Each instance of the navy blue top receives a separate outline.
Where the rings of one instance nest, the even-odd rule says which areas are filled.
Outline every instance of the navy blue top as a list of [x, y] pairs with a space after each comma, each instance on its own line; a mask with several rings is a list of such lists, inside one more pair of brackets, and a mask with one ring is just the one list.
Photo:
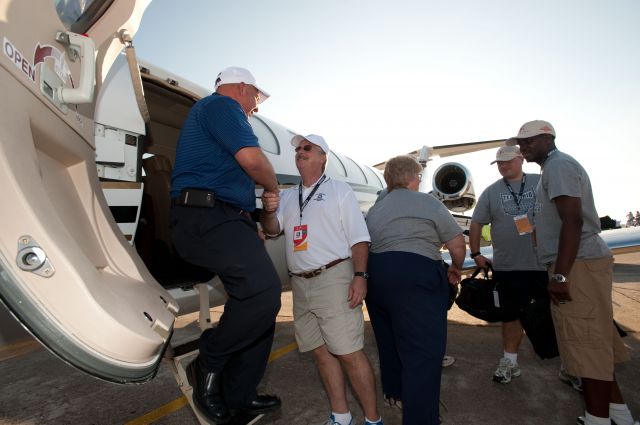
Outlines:
[[177, 146], [176, 159], [172, 175], [171, 197], [178, 197], [183, 188], [196, 188], [210, 190], [221, 200], [247, 211], [253, 211], [256, 205], [255, 196], [255, 183], [241, 167], [234, 157], [237, 151], [245, 147], [259, 147], [258, 141], [239, 103], [232, 98], [215, 93], [197, 102], [191, 110], [182, 128]]

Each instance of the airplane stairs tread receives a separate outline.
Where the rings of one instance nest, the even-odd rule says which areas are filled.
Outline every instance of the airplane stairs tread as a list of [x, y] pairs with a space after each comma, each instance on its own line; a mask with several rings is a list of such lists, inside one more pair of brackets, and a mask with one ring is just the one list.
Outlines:
[[[171, 348], [165, 356], [165, 360], [169, 362], [169, 366], [180, 389], [188, 401], [193, 412], [200, 424], [213, 424], [205, 416], [200, 414], [193, 401], [193, 390], [187, 379], [186, 368], [196, 357], [198, 354], [197, 344], [199, 339], [196, 339]], [[261, 418], [265, 416], [264, 414], [251, 414], [244, 412], [236, 412], [231, 418], [227, 425], [249, 425], [258, 424]], [[187, 350], [196, 347], [189, 351]]]

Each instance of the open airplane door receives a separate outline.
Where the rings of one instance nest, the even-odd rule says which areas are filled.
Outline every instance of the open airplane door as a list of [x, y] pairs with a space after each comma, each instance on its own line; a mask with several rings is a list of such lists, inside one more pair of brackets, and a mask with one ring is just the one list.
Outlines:
[[148, 0], [0, 0], [0, 37], [4, 45], [0, 61], [0, 85], [4, 94], [0, 109], [0, 298], [17, 319], [44, 345], [65, 361], [98, 378], [120, 383], [143, 382], [154, 377], [172, 333], [177, 304], [153, 278], [116, 225], [107, 205], [96, 170], [96, 159], [94, 111], [103, 80], [123, 46], [117, 35], [123, 29], [134, 35]]

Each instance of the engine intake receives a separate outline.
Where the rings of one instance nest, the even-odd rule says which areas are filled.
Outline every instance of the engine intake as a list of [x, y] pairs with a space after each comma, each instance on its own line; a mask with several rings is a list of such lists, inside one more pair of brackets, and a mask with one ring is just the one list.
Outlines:
[[451, 211], [461, 213], [474, 207], [476, 199], [471, 174], [464, 166], [458, 163], [446, 163], [437, 168], [433, 176], [432, 183], [432, 192], [429, 192], [440, 200]]

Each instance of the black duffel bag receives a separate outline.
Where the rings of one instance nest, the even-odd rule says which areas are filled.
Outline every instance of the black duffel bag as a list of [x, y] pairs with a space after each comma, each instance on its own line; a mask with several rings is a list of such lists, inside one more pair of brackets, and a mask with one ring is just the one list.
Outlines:
[[550, 302], [549, 298], [539, 298], [533, 300], [521, 310], [520, 321], [525, 332], [532, 345], [535, 352], [541, 359], [550, 359], [559, 356], [555, 331], [550, 308]]
[[[471, 277], [462, 280], [460, 284], [460, 292], [455, 302], [458, 306], [461, 309], [474, 317], [490, 322], [497, 322], [502, 320], [502, 313], [500, 307], [499, 283], [493, 279], [493, 270], [490, 265], [488, 269], [476, 268]], [[483, 278], [477, 277], [481, 270], [485, 273]]]

